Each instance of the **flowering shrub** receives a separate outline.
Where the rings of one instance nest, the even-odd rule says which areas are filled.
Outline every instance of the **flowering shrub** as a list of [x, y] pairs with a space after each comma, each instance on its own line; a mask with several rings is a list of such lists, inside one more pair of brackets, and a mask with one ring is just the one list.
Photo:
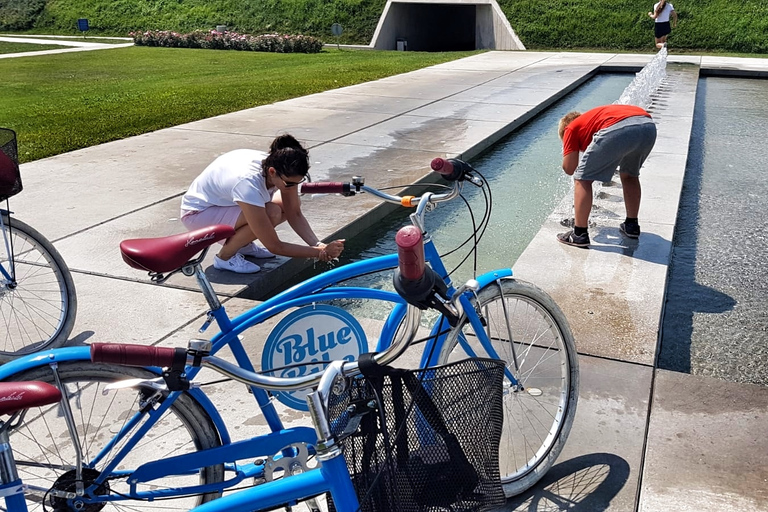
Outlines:
[[171, 31], [156, 31], [132, 32], [128, 35], [132, 36], [136, 45], [145, 46], [216, 49], [286, 53], [317, 53], [321, 51], [323, 44], [319, 39], [310, 36], [296, 35], [264, 34], [256, 36], [231, 32], [205, 31], [199, 30], [186, 34], [181, 34]]

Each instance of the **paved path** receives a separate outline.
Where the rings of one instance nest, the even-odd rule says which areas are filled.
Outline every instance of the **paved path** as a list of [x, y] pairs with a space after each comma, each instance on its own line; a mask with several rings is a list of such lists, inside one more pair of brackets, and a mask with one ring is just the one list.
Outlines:
[[[313, 178], [340, 180], [363, 174], [371, 184], [405, 186], [423, 177], [430, 160], [435, 156], [472, 158], [603, 69], [638, 69], [650, 60], [650, 55], [527, 52], [490, 52], [398, 76], [208, 119], [24, 164], [25, 192], [13, 200], [17, 215], [53, 239], [74, 272], [80, 308], [72, 342], [109, 341], [182, 344], [197, 333], [205, 303], [192, 282], [181, 277], [158, 287], [122, 263], [117, 247], [121, 239], [183, 232], [178, 216], [179, 198], [191, 180], [217, 155], [240, 146], [265, 149], [275, 135], [288, 130], [310, 146]], [[768, 60], [685, 57], [670, 57], [670, 87], [652, 111], [659, 127], [659, 141], [644, 169], [643, 234], [638, 245], [630, 248], [616, 234], [618, 221], [605, 223], [595, 234], [596, 246], [585, 252], [556, 243], [557, 217], [550, 218], [514, 266], [516, 275], [546, 289], [564, 309], [576, 336], [582, 373], [580, 400], [572, 435], [557, 465], [537, 488], [508, 504], [505, 510], [551, 510], [563, 502], [578, 510], [656, 511], [679, 510], [768, 510], [768, 389], [760, 386], [739, 386], [712, 379], [656, 370], [654, 364], [672, 236], [685, 166], [699, 72], [768, 72]], [[342, 203], [331, 197], [305, 199], [305, 210], [320, 236], [353, 236], [383, 215], [375, 200], [363, 197]], [[272, 285], [297, 271], [303, 262], [276, 258], [252, 279], [207, 269], [216, 289], [234, 314], [254, 303], [236, 296], [250, 290], [268, 291]], [[242, 436], [259, 430], [229, 391], [216, 393], [229, 423]], [[257, 354], [267, 331], [249, 332], [245, 343]], [[616, 218], [623, 218], [623, 205], [617, 200], [613, 207]]]
[[91, 42], [84, 39], [61, 39], [54, 36], [0, 36], [0, 42], [6, 42], [65, 46], [70, 48], [55, 49], [23, 52], [4, 54], [0, 54], [0, 59], [66, 53], [114, 48], [133, 46], [132, 39], [127, 39], [131, 42], [117, 42], [126, 40], [126, 38], [116, 38], [115, 43]]

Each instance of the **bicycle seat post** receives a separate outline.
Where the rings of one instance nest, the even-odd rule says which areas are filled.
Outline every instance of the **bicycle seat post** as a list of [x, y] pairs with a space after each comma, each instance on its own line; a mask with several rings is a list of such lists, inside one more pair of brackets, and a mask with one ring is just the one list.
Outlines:
[[13, 454], [9, 439], [8, 430], [9, 423], [0, 423], [0, 487], [15, 482], [19, 479]]
[[194, 273], [198, 284], [212, 312], [217, 310], [222, 306], [211, 284], [201, 266], [199, 262], [194, 265]]

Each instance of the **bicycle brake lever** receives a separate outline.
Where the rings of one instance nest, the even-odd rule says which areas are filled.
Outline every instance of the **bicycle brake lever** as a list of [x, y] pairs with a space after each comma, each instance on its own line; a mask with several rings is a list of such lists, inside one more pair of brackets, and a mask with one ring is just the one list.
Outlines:
[[483, 186], [483, 182], [480, 178], [473, 176], [469, 175], [465, 175], [464, 179], [470, 182], [476, 186], [481, 187]]
[[466, 283], [462, 285], [455, 291], [450, 300], [450, 302], [460, 309], [459, 298], [467, 291], [472, 291], [476, 295], [480, 288], [480, 285], [478, 281], [474, 279], [469, 279]]
[[144, 387], [159, 391], [165, 391], [169, 390], [162, 376], [155, 379], [142, 379], [138, 378], [132, 379], [128, 379], [116, 382], [106, 385], [102, 391], [102, 395], [106, 395], [112, 390]]

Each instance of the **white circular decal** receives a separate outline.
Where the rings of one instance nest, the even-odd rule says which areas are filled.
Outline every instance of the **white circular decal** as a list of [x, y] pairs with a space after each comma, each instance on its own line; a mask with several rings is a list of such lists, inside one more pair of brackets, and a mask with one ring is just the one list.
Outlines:
[[[328, 362], [336, 360], [352, 361], [357, 359], [361, 353], [368, 351], [367, 339], [363, 330], [358, 321], [346, 311], [340, 308], [323, 304], [303, 307], [285, 316], [270, 333], [267, 339], [262, 357], [262, 370], [269, 375], [280, 377], [297, 377], [322, 371]], [[308, 390], [291, 392], [273, 392], [277, 399], [285, 405], [298, 410], [307, 411], [306, 398]]]

